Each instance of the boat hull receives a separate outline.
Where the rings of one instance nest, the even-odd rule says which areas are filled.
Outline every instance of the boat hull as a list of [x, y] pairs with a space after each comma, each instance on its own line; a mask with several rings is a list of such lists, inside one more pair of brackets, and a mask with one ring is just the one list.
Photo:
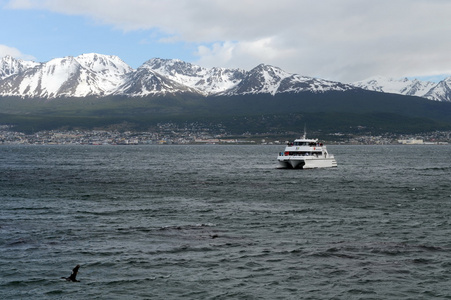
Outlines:
[[305, 169], [324, 168], [337, 167], [337, 162], [333, 157], [327, 158], [308, 158], [304, 157], [302, 158], [298, 156], [279, 156], [278, 159], [279, 164], [278, 168], [291, 169]]

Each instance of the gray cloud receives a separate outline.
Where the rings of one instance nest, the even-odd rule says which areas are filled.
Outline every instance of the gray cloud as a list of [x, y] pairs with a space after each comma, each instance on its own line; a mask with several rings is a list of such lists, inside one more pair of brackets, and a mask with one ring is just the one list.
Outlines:
[[438, 74], [451, 74], [451, 64], [448, 59], [451, 42], [449, 36], [451, 29], [451, 0], [385, 0], [373, 1], [351, 0], [238, 0], [152, 0], [148, 1], [134, 0], [10, 0], [8, 6], [17, 9], [45, 9], [60, 13], [87, 16], [125, 31], [138, 30], [157, 30], [166, 36], [161, 42], [182, 41], [197, 45], [198, 63], [204, 66], [216, 66], [250, 68], [259, 63], [266, 63], [281, 67], [289, 72], [347, 82], [364, 79], [376, 75], [397, 77], [408, 76], [426, 76]]

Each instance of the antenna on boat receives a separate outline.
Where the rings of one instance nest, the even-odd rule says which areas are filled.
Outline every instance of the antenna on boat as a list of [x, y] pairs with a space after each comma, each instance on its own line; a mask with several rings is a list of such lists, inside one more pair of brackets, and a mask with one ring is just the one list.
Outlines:
[[303, 139], [306, 139], [307, 130], [306, 129], [306, 124], [304, 124], [304, 130]]

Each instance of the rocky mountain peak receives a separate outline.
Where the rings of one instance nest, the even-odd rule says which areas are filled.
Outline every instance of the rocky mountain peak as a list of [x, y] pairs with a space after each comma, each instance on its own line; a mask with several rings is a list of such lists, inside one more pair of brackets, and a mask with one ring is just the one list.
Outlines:
[[446, 88], [440, 87], [440, 82], [439, 84], [427, 81], [420, 81], [414, 78], [413, 80], [406, 78], [397, 79], [378, 76], [379, 77], [374, 77], [361, 81], [353, 83], [354, 86], [369, 90], [387, 93], [392, 93], [413, 96], [424, 97], [433, 100], [448, 101], [450, 100], [446, 100]]
[[14, 58], [8, 55], [3, 57], [0, 60], [0, 79], [3, 79], [10, 76], [24, 72], [27, 69], [35, 67], [36, 66], [40, 64], [30, 61], [26, 61], [19, 59]]

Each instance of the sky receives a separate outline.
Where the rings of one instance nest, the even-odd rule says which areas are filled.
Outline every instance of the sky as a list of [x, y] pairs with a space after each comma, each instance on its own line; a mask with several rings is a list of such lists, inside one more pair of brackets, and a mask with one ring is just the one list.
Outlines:
[[21, 59], [45, 62], [55, 58], [92, 53], [116, 55], [133, 68], [137, 68], [151, 58], [179, 59], [205, 67], [239, 68], [249, 70], [262, 63], [278, 67], [290, 73], [349, 83], [377, 76], [396, 78], [406, 77], [438, 81], [451, 75], [451, 1], [446, 0], [200, 0], [0, 0], [0, 57], [8, 55]]

